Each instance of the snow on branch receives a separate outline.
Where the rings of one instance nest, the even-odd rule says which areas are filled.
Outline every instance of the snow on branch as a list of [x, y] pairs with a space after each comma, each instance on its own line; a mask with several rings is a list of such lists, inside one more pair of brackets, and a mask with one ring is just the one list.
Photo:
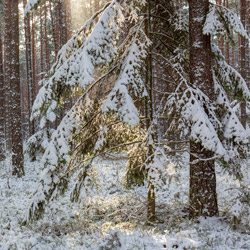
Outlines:
[[65, 172], [67, 166], [70, 160], [70, 145], [69, 145], [72, 140], [74, 135], [78, 133], [81, 126], [84, 121], [83, 116], [84, 110], [83, 106], [85, 105], [84, 102], [88, 103], [87, 99], [81, 97], [78, 101], [65, 116], [58, 127], [53, 133], [50, 141], [43, 156], [41, 162], [46, 167], [41, 177], [40, 183], [34, 195], [33, 196], [33, 200], [29, 208], [28, 221], [34, 219], [39, 218], [42, 213], [44, 209], [45, 204], [50, 200], [52, 200], [57, 197], [58, 193], [62, 192], [66, 189], [68, 181]]
[[223, 6], [212, 5], [208, 14], [207, 15], [205, 23], [203, 29], [203, 34], [207, 34], [214, 35], [221, 34], [223, 35], [227, 33], [229, 35], [231, 31], [230, 32], [231, 28], [235, 33], [241, 34], [240, 35], [248, 40], [249, 40], [249, 37], [246, 32], [238, 16], [227, 8]]
[[41, 1], [42, 0], [29, 0], [26, 5], [24, 11], [24, 15], [27, 16], [32, 10], [36, 8]]
[[[124, 59], [121, 66], [121, 72], [113, 88], [108, 97], [104, 102], [103, 107], [103, 112], [107, 113], [108, 112], [113, 111], [117, 112], [121, 120], [133, 127], [137, 125], [139, 121], [139, 115], [138, 111], [133, 102], [129, 89], [132, 89], [134, 95], [142, 97], [147, 95], [145, 86], [141, 76], [142, 66], [147, 55], [146, 49], [150, 45], [150, 41], [147, 38], [143, 32], [138, 30], [135, 36], [123, 55]], [[143, 42], [140, 40], [144, 39]]]
[[109, 65], [115, 56], [116, 52], [116, 48], [115, 44], [118, 38], [117, 35], [119, 28], [124, 19], [124, 18], [121, 12], [121, 7], [118, 2], [115, 0], [103, 9], [103, 13], [96, 25], [92, 28], [94, 20], [89, 20], [82, 29], [77, 32], [75, 36], [71, 39], [63, 46], [58, 55], [57, 60], [51, 71], [51, 76], [49, 79], [42, 82], [42, 86], [36, 99], [33, 108], [33, 118], [37, 117], [41, 115], [45, 115], [46, 119], [52, 121], [55, 117], [53, 113], [57, 105], [55, 100], [64, 95], [59, 91], [67, 91], [72, 88], [78, 86], [83, 89], [94, 80], [93, 78], [94, 68], [97, 66], [101, 67]]
[[220, 81], [224, 88], [231, 90], [233, 90], [233, 94], [234, 92], [236, 96], [237, 97], [241, 99], [243, 98], [246, 100], [250, 100], [250, 92], [247, 86], [246, 82], [239, 72], [233, 68], [233, 67], [226, 63], [226, 62], [223, 55], [217, 45], [216, 47], [213, 43], [212, 48], [213, 54], [215, 55], [214, 59], [215, 63], [213, 69], [214, 67], [214, 70], [220, 78]]
[[181, 133], [185, 136], [190, 136], [190, 138], [202, 144], [205, 148], [214, 152], [216, 157], [221, 158], [221, 157], [228, 161], [240, 156], [242, 151], [249, 140], [249, 132], [242, 125], [235, 111], [231, 106], [227, 93], [240, 92], [244, 98], [248, 100], [250, 96], [250, 93], [244, 80], [238, 72], [225, 62], [225, 60], [219, 49], [213, 44], [213, 78], [215, 94], [215, 100], [210, 100], [198, 87], [192, 88], [189, 82], [188, 77], [183, 69], [181, 64], [177, 62], [171, 64], [173, 68], [179, 77], [179, 83], [176, 88], [175, 92], [170, 95], [167, 101], [166, 109], [169, 117], [178, 117], [178, 127], [174, 125], [176, 121], [173, 121], [169, 129], [176, 129], [183, 132]]

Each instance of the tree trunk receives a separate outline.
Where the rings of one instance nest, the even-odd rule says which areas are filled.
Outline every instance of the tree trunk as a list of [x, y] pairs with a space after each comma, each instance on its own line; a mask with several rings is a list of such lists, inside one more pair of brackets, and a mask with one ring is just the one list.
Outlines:
[[[229, 43], [227, 40], [226, 45], [226, 61], [229, 65], [230, 61], [230, 54]], [[229, 8], [228, 0], [226, 0], [226, 8]]]
[[[190, 51], [190, 81], [192, 85], [198, 87], [207, 94], [210, 99], [214, 99], [214, 91], [211, 66], [211, 57], [212, 57], [210, 36], [206, 35], [203, 35], [203, 27], [206, 15], [209, 9], [209, 0], [190, 0], [189, 3]], [[218, 210], [216, 188], [215, 166], [213, 160], [201, 161], [193, 162], [199, 158], [204, 159], [212, 158], [213, 153], [205, 149], [201, 144], [190, 140], [190, 195], [189, 214], [190, 218], [193, 218], [201, 216], [213, 216], [218, 215]], [[198, 43], [201, 46], [197, 46]]]
[[[146, 76], [145, 78], [147, 90], [149, 94], [145, 101], [145, 111], [147, 120], [146, 121], [146, 125], [147, 131], [150, 131], [153, 141], [154, 141], [154, 132], [149, 130], [151, 125], [152, 127], [153, 119], [153, 79], [152, 58], [151, 48], [150, 46], [148, 53], [148, 55], [146, 59]], [[147, 217], [148, 221], [152, 222], [155, 221], [155, 196], [156, 198], [155, 192], [155, 188], [153, 182], [149, 176], [148, 179], [148, 196], [147, 213]], [[147, 8], [147, 18], [145, 21], [145, 33], [150, 39], [151, 25], [150, 17], [151, 13], [151, 1], [148, 1]], [[148, 161], [145, 163], [149, 165], [153, 160], [154, 156], [154, 150], [153, 146], [150, 142], [148, 145], [148, 150], [147, 155]]]
[[[65, 0], [64, 3], [65, 8], [66, 20], [67, 36], [67, 41], [71, 38], [72, 34], [72, 30], [71, 17], [71, 5], [70, 0]], [[97, 0], [98, 2], [99, 5], [99, 0]], [[99, 6], [98, 4], [98, 8], [99, 10]]]
[[[34, 122], [30, 120], [33, 102], [33, 81], [32, 83], [33, 77], [32, 59], [31, 40], [31, 32], [30, 21], [30, 17], [28, 16], [29, 17], [24, 17], [25, 38], [26, 52], [26, 67], [27, 73], [26, 71], [28, 90], [28, 109], [29, 117], [28, 115], [29, 121], [29, 136], [33, 135], [34, 133]], [[28, 0], [23, 0], [23, 3], [24, 9]]]
[[32, 102], [33, 104], [34, 98], [36, 95], [37, 82], [36, 71], [37, 73], [36, 66], [36, 49], [35, 45], [36, 41], [35, 34], [35, 25], [34, 14], [32, 11], [32, 70], [33, 76], [32, 74], [33, 84], [33, 90], [32, 94], [33, 98]]
[[10, 13], [6, 13], [10, 18], [10, 46], [5, 49], [10, 50], [10, 56], [11, 60], [6, 62], [7, 68], [11, 69], [10, 70], [9, 78], [10, 82], [11, 98], [12, 102], [11, 108], [12, 118], [11, 122], [12, 146], [12, 163], [13, 169], [12, 174], [20, 177], [24, 175], [23, 157], [23, 153], [21, 119], [21, 105], [20, 84], [19, 61], [19, 20], [18, 5], [18, 1], [14, 0], [6, 0], [6, 1], [10, 8], [5, 9]]
[[45, 0], [44, 3], [44, 15], [45, 19], [44, 28], [44, 32], [45, 48], [45, 67], [46, 77], [48, 77], [48, 75], [50, 68], [50, 63], [49, 46], [48, 42], [47, 25], [47, 1]]
[[11, 41], [11, 29], [10, 4], [10, 0], [6, 1], [5, 2], [5, 11], [4, 9], [5, 15], [4, 14], [5, 24], [4, 45], [4, 60], [5, 84], [4, 88], [5, 96], [5, 129], [6, 147], [6, 151], [10, 152], [11, 150], [11, 122], [10, 122], [12, 117], [11, 108], [11, 104], [12, 104], [10, 95], [11, 91], [10, 86], [10, 81], [11, 67], [10, 63], [11, 59], [11, 45], [10, 47]]
[[[240, 72], [242, 77], [246, 80], [246, 45], [247, 47], [246, 39], [242, 37], [240, 37]], [[241, 0], [240, 3], [240, 11], [241, 21], [244, 27], [246, 27], [246, 0]], [[246, 127], [246, 102], [241, 102], [241, 106], [240, 104], [241, 110], [241, 122], [245, 129]]]
[[44, 57], [43, 52], [43, 27], [42, 12], [42, 6], [40, 6], [40, 67], [41, 79], [43, 79], [44, 66], [43, 57]]
[[0, 29], [0, 161], [4, 160], [5, 158], [5, 103], [4, 84], [4, 79], [3, 62], [3, 53], [2, 38], [1, 33], [2, 35], [1, 26]]

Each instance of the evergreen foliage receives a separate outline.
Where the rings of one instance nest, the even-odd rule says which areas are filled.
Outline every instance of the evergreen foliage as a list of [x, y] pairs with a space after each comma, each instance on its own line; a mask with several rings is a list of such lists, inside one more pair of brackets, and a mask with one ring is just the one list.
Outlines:
[[[156, 126], [160, 112], [150, 120], [147, 130], [141, 123], [141, 117], [148, 107], [148, 102], [140, 111], [137, 107], [137, 102], [141, 103], [148, 98], [151, 90], [146, 81], [146, 63], [150, 51], [156, 62], [159, 56], [164, 62], [164, 66], [171, 77], [165, 77], [164, 84], [169, 85], [169, 93], [163, 107], [170, 123], [169, 131], [179, 132], [182, 139], [189, 139], [200, 143], [207, 150], [214, 153], [213, 159], [218, 159], [229, 162], [242, 157], [242, 152], [247, 150], [246, 144], [249, 140], [249, 133], [240, 123], [237, 112], [233, 109], [231, 104], [232, 98], [249, 100], [250, 94], [245, 81], [236, 70], [226, 63], [218, 47], [213, 44], [213, 81], [216, 92], [215, 98], [211, 100], [206, 93], [202, 92], [200, 86], [194, 86], [190, 84], [188, 64], [189, 60], [188, 33], [188, 24], [184, 9], [175, 10], [171, 1], [165, 1], [161, 6], [157, 0], [152, 5], [152, 18], [151, 23], [154, 28], [147, 37], [145, 30], [145, 21], [148, 13], [145, 12], [146, 1], [123, 1], [113, 0], [107, 4], [82, 27], [63, 47], [58, 54], [56, 62], [50, 72], [50, 77], [42, 82], [42, 86], [33, 107], [33, 119], [40, 118], [40, 134], [44, 133], [47, 124], [55, 121], [59, 107], [63, 107], [65, 97], [72, 95], [78, 96], [78, 100], [62, 120], [60, 124], [51, 134], [42, 159], [44, 167], [44, 172], [30, 208], [27, 220], [36, 219], [40, 217], [47, 203], [53, 200], [67, 188], [67, 183], [74, 172], [78, 172], [78, 180], [72, 193], [72, 200], [77, 202], [81, 197], [81, 192], [91, 175], [92, 160], [96, 157], [106, 153], [127, 151], [129, 160], [128, 164], [127, 187], [134, 183], [141, 184], [146, 176], [148, 182], [155, 186], [159, 185], [166, 160], [164, 150], [159, 146]], [[231, 28], [242, 36], [247, 37], [242, 25], [237, 16], [227, 9], [218, 7], [212, 4], [205, 22], [203, 32], [211, 35], [226, 34], [230, 37]], [[122, 34], [127, 26], [131, 26], [127, 35], [122, 41]], [[103, 91], [97, 95], [95, 91], [101, 88]]]

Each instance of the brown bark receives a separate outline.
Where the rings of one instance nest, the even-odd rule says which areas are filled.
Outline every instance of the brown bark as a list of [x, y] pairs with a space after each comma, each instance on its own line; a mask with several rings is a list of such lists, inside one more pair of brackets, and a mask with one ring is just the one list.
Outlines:
[[[150, 46], [148, 55], [145, 62], [146, 66], [146, 75], [145, 77], [146, 87], [149, 94], [147, 98], [146, 96], [145, 103], [145, 115], [147, 119], [146, 122], [146, 127], [147, 131], [150, 131], [150, 126], [152, 126], [153, 122], [153, 78], [152, 57], [151, 48]], [[156, 219], [155, 216], [155, 199], [156, 197], [155, 192], [155, 188], [153, 182], [153, 180], [148, 177], [148, 191], [147, 196], [148, 194], [147, 201], [147, 219], [152, 222]], [[151, 25], [150, 17], [151, 13], [151, 1], [148, 1], [147, 8], [147, 13], [148, 17], [145, 21], [145, 33], [150, 39]], [[148, 164], [152, 163], [154, 156], [154, 149], [152, 144], [150, 144], [149, 143], [147, 152], [148, 158], [146, 164]], [[155, 137], [154, 133], [152, 128], [150, 136], [152, 136], [153, 142], [155, 138]]]
[[[67, 37], [67, 41], [71, 38], [72, 34], [72, 30], [71, 17], [71, 7], [70, 0], [65, 0], [64, 3], [65, 7], [66, 19]], [[98, 1], [98, 10], [99, 8], [99, 0], [95, 0]]]
[[59, 50], [58, 46], [59, 44], [57, 42], [57, 38], [56, 31], [57, 31], [55, 19], [56, 20], [58, 19], [54, 17], [54, 13], [53, 13], [51, 0], [49, 2], [50, 18], [51, 18], [52, 32], [53, 38], [55, 53], [55, 59], [56, 61], [57, 54]]
[[12, 115], [11, 110], [11, 102], [10, 91], [11, 93], [10, 84], [10, 77], [11, 69], [10, 65], [11, 55], [11, 51], [10, 47], [11, 41], [11, 29], [10, 4], [10, 0], [6, 1], [5, 2], [5, 8], [4, 13], [5, 11], [4, 19], [5, 17], [5, 22], [4, 47], [4, 60], [5, 84], [4, 88], [5, 94], [5, 131], [6, 145], [6, 149], [7, 151], [11, 151], [11, 123], [10, 123]]
[[3, 62], [3, 52], [2, 39], [2, 35], [1, 37], [2, 31], [0, 26], [0, 161], [4, 160], [5, 156], [5, 116], [5, 110], [4, 85], [4, 79]]
[[[212, 57], [210, 35], [203, 35], [203, 26], [206, 15], [209, 9], [209, 0], [203, 0], [198, 1], [194, 0], [190, 0], [189, 3], [190, 51], [190, 81], [192, 85], [200, 88], [210, 99], [214, 99], [214, 90], [212, 77], [211, 62]], [[213, 216], [218, 215], [218, 210], [216, 188], [215, 166], [213, 160], [200, 161], [197, 159], [210, 159], [214, 154], [205, 149], [199, 142], [195, 142], [191, 140], [190, 143], [190, 194], [189, 215], [191, 219], [200, 216]], [[197, 162], [193, 162], [194, 160], [198, 160]]]
[[56, 3], [56, 26], [55, 24], [56, 29], [55, 32], [56, 30], [55, 36], [56, 34], [55, 38], [56, 36], [56, 42], [58, 50], [59, 52], [60, 46], [60, 0], [57, 0]]
[[60, 49], [65, 43], [66, 45], [68, 35], [67, 34], [67, 22], [66, 15], [65, 4], [64, 6], [63, 2], [59, 1], [58, 3], [59, 19], [60, 36]]
[[[30, 120], [33, 102], [33, 81], [32, 83], [33, 77], [32, 59], [31, 40], [31, 33], [30, 20], [30, 16], [26, 17], [24, 17], [25, 38], [26, 52], [26, 74], [28, 89], [28, 108], [29, 132], [29, 136], [33, 135], [34, 133], [34, 122]], [[28, 0], [23, 0], [23, 3], [24, 9]]]
[[[13, 175], [20, 177], [24, 175], [23, 156], [22, 134], [21, 121], [21, 105], [20, 84], [19, 61], [19, 20], [18, 5], [18, 1], [14, 0], [6, 0], [6, 4], [10, 8], [6, 8], [6, 12], [7, 20], [5, 21], [10, 21], [10, 27], [11, 33], [9, 31], [10, 45], [6, 47], [6, 50], [9, 50], [9, 53], [11, 60], [6, 61], [6, 67], [9, 71], [9, 76], [8, 80], [10, 80], [9, 86], [10, 84], [11, 110], [12, 116], [11, 125], [11, 129], [12, 141], [11, 139], [12, 147], [12, 159]], [[11, 18], [8, 20], [9, 16]]]
[[[229, 42], [226, 42], [226, 61], [229, 65], [230, 61], [230, 55]], [[226, 0], [226, 8], [229, 8], [228, 0]]]
[[[247, 5], [246, 18], [246, 30], [248, 35], [250, 35], [250, 1], [247, 1]], [[250, 65], [250, 50], [248, 42], [247, 45], [246, 50], [247, 48], [246, 55], [246, 69], [249, 69]], [[247, 71], [246, 74], [247, 72], [246, 78], [247, 82], [247, 86], [250, 87], [250, 74], [249, 70], [245, 70]]]
[[[44, 71], [43, 53], [43, 27], [42, 12], [42, 6], [40, 6], [40, 72], [43, 73]], [[41, 78], [43, 78], [43, 74], [41, 74]]]
[[36, 50], [35, 43], [36, 45], [35, 29], [35, 25], [34, 14], [32, 11], [32, 19], [31, 17], [32, 21], [32, 71], [33, 75], [32, 73], [33, 87], [33, 98], [32, 103], [34, 100], [35, 95], [36, 97], [37, 80], [36, 73], [37, 73], [36, 66]]
[[[242, 37], [240, 37], [240, 72], [242, 77], [246, 80], [246, 45], [247, 47], [246, 39]], [[246, 4], [246, 0], [241, 0], [240, 3], [240, 11], [241, 21], [244, 27], [246, 27], [246, 9], [247, 5]], [[245, 102], [241, 102], [241, 121], [242, 125], [246, 128], [246, 104]]]
[[44, 36], [45, 52], [45, 67], [46, 77], [48, 77], [48, 73], [50, 69], [50, 64], [49, 47], [48, 42], [47, 25], [47, 1], [45, 0], [44, 3], [44, 15], [45, 19], [44, 24]]

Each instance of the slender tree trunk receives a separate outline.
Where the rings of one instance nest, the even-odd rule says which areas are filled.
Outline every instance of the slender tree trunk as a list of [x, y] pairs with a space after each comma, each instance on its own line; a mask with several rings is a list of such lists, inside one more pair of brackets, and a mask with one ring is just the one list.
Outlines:
[[[246, 78], [248, 87], [250, 87], [250, 73], [248, 69], [249, 69], [250, 65], [250, 50], [249, 45], [247, 42], [247, 47], [246, 56], [247, 60], [246, 61]], [[246, 20], [246, 30], [248, 35], [250, 35], [250, 1], [248, 0], [247, 3]]]
[[43, 57], [44, 59], [43, 50], [43, 27], [42, 12], [42, 6], [40, 6], [40, 72], [42, 73], [41, 76], [42, 80], [43, 78], [44, 66]]
[[[30, 120], [33, 102], [33, 81], [32, 83], [33, 77], [32, 59], [31, 40], [31, 32], [30, 21], [30, 17], [28, 16], [29, 17], [24, 17], [25, 36], [26, 54], [26, 68], [27, 72], [26, 72], [28, 88], [28, 100], [29, 126], [29, 136], [33, 135], [34, 133], [34, 122]], [[23, 0], [23, 3], [24, 9], [28, 0]]]
[[55, 13], [56, 19], [56, 26], [55, 24], [56, 30], [55, 28], [56, 34], [55, 32], [56, 36], [55, 36], [56, 38], [56, 43], [58, 47], [57, 46], [58, 51], [57, 52], [59, 51], [60, 47], [60, 0], [57, 0], [56, 3], [56, 15]]
[[[226, 42], [226, 61], [229, 65], [230, 61], [230, 55], [229, 42]], [[229, 8], [228, 0], [226, 0], [226, 8]]]
[[60, 46], [58, 46], [59, 44], [57, 43], [56, 30], [57, 29], [56, 25], [57, 19], [55, 15], [54, 17], [54, 13], [57, 13], [57, 11], [54, 11], [53, 13], [51, 0], [49, 2], [50, 17], [51, 19], [52, 33], [54, 45], [55, 55], [55, 61], [59, 50], [58, 47]]
[[44, 26], [44, 35], [45, 51], [45, 67], [46, 77], [48, 77], [48, 73], [50, 69], [50, 63], [49, 46], [48, 42], [47, 25], [47, 1], [45, 0], [44, 5], [44, 15], [45, 19]]
[[[71, 7], [70, 0], [65, 0], [64, 4], [65, 6], [66, 21], [67, 35], [67, 41], [71, 38], [72, 34], [72, 30], [71, 17]], [[99, 8], [99, 0], [97, 0], [98, 2], [98, 10]]]
[[[242, 77], [246, 80], [246, 45], [247, 47], [246, 39], [242, 37], [240, 37], [240, 72]], [[244, 27], [246, 27], [246, 9], [247, 5], [246, 4], [246, 0], [241, 0], [240, 3], [240, 11], [241, 21]], [[241, 121], [242, 125], [246, 128], [246, 104], [245, 102], [241, 102]]]
[[59, 10], [59, 19], [60, 35], [60, 49], [65, 43], [66, 45], [68, 35], [67, 34], [67, 25], [66, 12], [66, 8], [63, 2], [59, 1], [59, 6], [58, 4]]
[[10, 56], [11, 60], [6, 63], [10, 69], [10, 84], [12, 104], [11, 107], [12, 118], [11, 122], [12, 146], [12, 157], [13, 175], [20, 177], [24, 175], [23, 156], [22, 134], [21, 119], [21, 97], [20, 84], [19, 61], [19, 20], [18, 5], [18, 1], [14, 0], [5, 0], [11, 4], [9, 4], [10, 8], [8, 9], [10, 12], [9, 17], [10, 15], [10, 26], [11, 30], [10, 35], [10, 46], [6, 49], [10, 49]]
[[[147, 118], [146, 122], [146, 126], [148, 131], [150, 130], [150, 126], [152, 126], [153, 120], [153, 78], [152, 59], [151, 46], [149, 49], [149, 53], [146, 59], [146, 80], [145, 78], [147, 88], [149, 95], [146, 99], [145, 104], [146, 118]], [[149, 176], [148, 178], [148, 195], [147, 216], [147, 220], [153, 222], [155, 219], [155, 188], [153, 182], [153, 181]], [[151, 17], [151, 1], [149, 0], [147, 6], [147, 18], [145, 21], [145, 31], [146, 35], [150, 38], [151, 26], [150, 15]], [[147, 154], [148, 158], [148, 162], [145, 163], [148, 164], [152, 163], [154, 156], [154, 150], [153, 146], [150, 142], [148, 145], [148, 150]], [[151, 134], [148, 136], [152, 136], [153, 142], [154, 140], [154, 132], [150, 131]]]
[[11, 150], [11, 122], [12, 114], [10, 109], [11, 109], [12, 100], [10, 95], [11, 91], [10, 86], [10, 81], [11, 67], [10, 63], [11, 59], [11, 45], [10, 47], [11, 41], [11, 26], [10, 7], [11, 9], [10, 3], [11, 5], [10, 0], [6, 0], [5, 3], [5, 11], [4, 9], [5, 15], [5, 24], [4, 51], [4, 65], [5, 71], [4, 69], [5, 75], [5, 84], [4, 88], [5, 96], [5, 131], [6, 145], [6, 149], [9, 153]]
[[[198, 159], [207, 159], [212, 157], [213, 153], [205, 149], [201, 144], [191, 140], [190, 145], [190, 194], [189, 215], [191, 219], [200, 216], [213, 216], [218, 215], [218, 211], [216, 187], [215, 165], [213, 160], [201, 161]], [[210, 36], [203, 34], [202, 30], [206, 15], [209, 9], [209, 0], [190, 0], [189, 3], [190, 50], [190, 80], [192, 85], [198, 87], [209, 96], [210, 99], [214, 99], [214, 92], [211, 65], [211, 57], [212, 57]], [[198, 160], [198, 163], [193, 161]]]
[[4, 79], [3, 62], [3, 55], [2, 36], [2, 31], [0, 26], [0, 161], [4, 160], [5, 158], [5, 103], [4, 84]]
[[32, 70], [33, 76], [32, 74], [33, 84], [33, 90], [32, 94], [33, 98], [32, 102], [33, 104], [34, 98], [36, 95], [37, 81], [36, 72], [37, 74], [36, 65], [36, 50], [35, 43], [36, 45], [35, 29], [35, 25], [34, 14], [32, 11]]

